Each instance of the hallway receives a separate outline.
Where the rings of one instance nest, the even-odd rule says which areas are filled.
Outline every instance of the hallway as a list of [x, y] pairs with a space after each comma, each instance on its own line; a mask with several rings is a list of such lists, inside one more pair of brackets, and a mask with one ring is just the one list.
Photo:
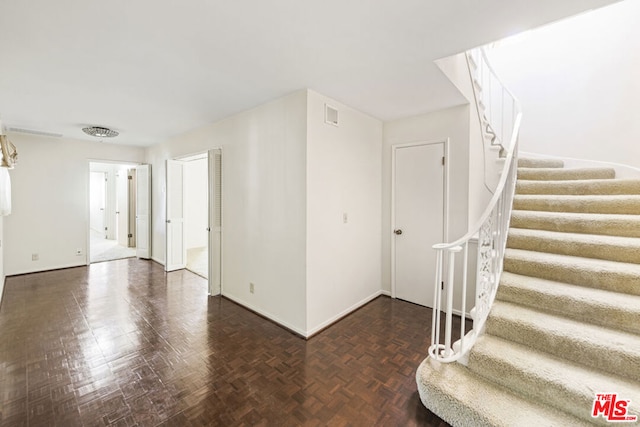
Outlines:
[[90, 261], [91, 263], [108, 261], [132, 257], [136, 257], [136, 248], [130, 248], [119, 245], [117, 241], [104, 238], [104, 235], [94, 230], [90, 230]]
[[8, 277], [0, 313], [0, 423], [4, 426], [31, 425], [252, 425], [416, 425], [447, 426], [422, 406], [416, 391], [415, 370], [426, 355], [432, 310], [382, 296], [307, 341], [224, 298], [206, 296], [206, 280], [185, 270], [165, 274], [160, 264], [131, 258], [83, 267]]

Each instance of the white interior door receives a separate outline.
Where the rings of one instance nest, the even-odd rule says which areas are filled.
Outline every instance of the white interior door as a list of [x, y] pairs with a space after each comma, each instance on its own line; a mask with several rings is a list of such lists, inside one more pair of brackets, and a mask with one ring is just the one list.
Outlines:
[[126, 247], [128, 247], [128, 236], [129, 232], [128, 228], [128, 175], [126, 170], [120, 169], [116, 174], [116, 210], [117, 232], [117, 240], [119, 245]]
[[442, 242], [444, 237], [444, 143], [429, 144], [394, 147], [394, 233], [392, 237], [395, 241], [394, 279], [395, 297], [425, 306], [432, 306], [436, 258], [432, 245]]
[[136, 168], [136, 229], [137, 235], [136, 256], [139, 258], [149, 259], [151, 256], [151, 165], [137, 165]]
[[105, 219], [106, 197], [106, 176], [104, 172], [98, 172], [92, 171], [90, 174], [90, 228], [99, 233], [106, 236], [105, 231]]
[[209, 245], [208, 249], [209, 261], [208, 282], [209, 280], [209, 295], [217, 295], [221, 293], [221, 289], [222, 273], [221, 269], [222, 251], [222, 153], [220, 149], [215, 149], [208, 152], [209, 196]]
[[187, 263], [185, 238], [184, 215], [184, 166], [182, 161], [172, 160], [167, 160], [166, 167], [166, 183], [167, 187], [166, 196], [166, 255], [165, 270], [170, 271], [185, 268]]

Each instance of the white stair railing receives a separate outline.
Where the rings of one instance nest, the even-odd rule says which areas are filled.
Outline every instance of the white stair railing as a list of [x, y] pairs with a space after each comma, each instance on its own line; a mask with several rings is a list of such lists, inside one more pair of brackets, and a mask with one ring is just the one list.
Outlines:
[[[485, 322], [495, 298], [502, 270], [516, 181], [518, 136], [522, 116], [519, 102], [511, 92], [504, 86], [491, 67], [483, 49], [477, 49], [467, 54], [478, 112], [485, 140], [502, 147], [501, 153], [505, 159], [504, 168], [492, 198], [480, 219], [464, 236], [451, 243], [442, 243], [433, 246], [437, 253], [431, 341], [429, 356], [441, 362], [466, 361], [466, 356], [478, 337], [483, 331]], [[475, 305], [469, 311], [473, 324], [471, 331], [466, 331], [468, 280], [469, 271], [475, 268]], [[454, 342], [453, 320], [454, 310], [461, 315], [459, 340]], [[470, 254], [469, 246], [477, 237], [477, 252]], [[462, 261], [461, 271], [456, 271], [456, 265]], [[454, 308], [454, 298], [458, 303]], [[475, 254], [475, 267], [473, 262]]]

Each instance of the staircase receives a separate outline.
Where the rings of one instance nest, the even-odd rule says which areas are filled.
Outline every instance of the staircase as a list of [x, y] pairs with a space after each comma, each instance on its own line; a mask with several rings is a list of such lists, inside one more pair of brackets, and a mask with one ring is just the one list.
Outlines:
[[640, 425], [640, 180], [615, 179], [615, 170], [606, 168], [566, 169], [560, 160], [519, 159], [518, 177], [502, 274], [495, 301], [485, 324], [485, 334], [478, 338], [469, 355], [467, 366], [457, 363], [441, 363], [430, 357], [424, 360], [417, 372], [418, 389], [424, 405], [453, 426], [547, 426], [608, 425], [606, 418], [591, 416], [596, 393], [618, 393], [618, 399], [630, 400], [627, 416], [637, 416], [639, 421], [630, 425]]

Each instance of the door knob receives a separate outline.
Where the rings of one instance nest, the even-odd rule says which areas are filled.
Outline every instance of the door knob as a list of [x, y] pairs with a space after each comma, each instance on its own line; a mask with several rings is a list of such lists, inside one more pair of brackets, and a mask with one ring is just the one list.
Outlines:
[[402, 230], [401, 229], [398, 229], [394, 230], [394, 232], [396, 235], [400, 235], [402, 234]]

